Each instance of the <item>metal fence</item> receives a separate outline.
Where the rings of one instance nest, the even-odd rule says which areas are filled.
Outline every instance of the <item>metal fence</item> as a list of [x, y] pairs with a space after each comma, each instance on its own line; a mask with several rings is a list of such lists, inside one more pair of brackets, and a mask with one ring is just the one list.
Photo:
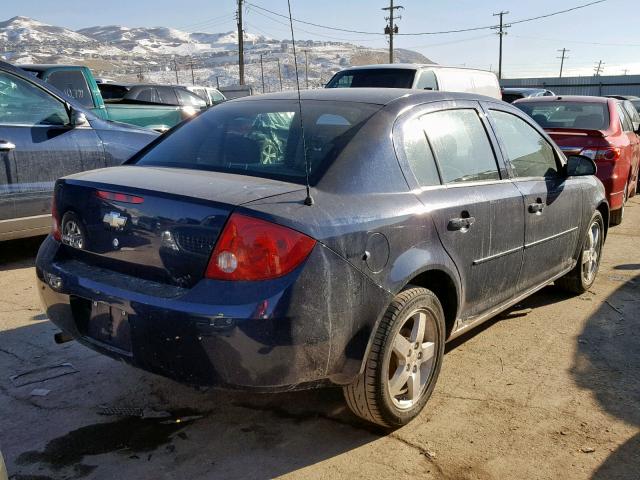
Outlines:
[[505, 87], [536, 88], [543, 88], [551, 90], [558, 94], [567, 95], [594, 95], [598, 96], [607, 95], [631, 95], [640, 96], [640, 75], [623, 75], [619, 76], [565, 77], [533, 78], [501, 79], [501, 86]]

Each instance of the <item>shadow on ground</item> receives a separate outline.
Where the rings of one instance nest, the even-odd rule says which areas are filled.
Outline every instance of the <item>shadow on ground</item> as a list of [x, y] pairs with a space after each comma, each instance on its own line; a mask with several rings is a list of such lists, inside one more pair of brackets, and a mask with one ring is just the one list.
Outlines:
[[[632, 426], [640, 427], [640, 353], [638, 333], [640, 329], [640, 274], [629, 279], [608, 297], [599, 309], [589, 318], [583, 331], [578, 340], [578, 346], [572, 373], [579, 386], [592, 391], [602, 408], [609, 414]], [[591, 478], [594, 480], [637, 480], [640, 476], [640, 433], [611, 454]]]
[[36, 255], [40, 245], [45, 237], [40, 236], [24, 239], [0, 242], [1, 246], [0, 251], [0, 271], [12, 270], [18, 268], [25, 268], [34, 266]]

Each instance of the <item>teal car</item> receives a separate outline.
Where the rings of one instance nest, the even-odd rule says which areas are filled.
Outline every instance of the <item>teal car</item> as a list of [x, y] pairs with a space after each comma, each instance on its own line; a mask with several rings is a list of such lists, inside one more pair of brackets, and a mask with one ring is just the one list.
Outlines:
[[38, 65], [19, 65], [19, 67], [46, 82], [51, 84], [102, 119], [121, 122], [159, 131], [165, 131], [196, 113], [193, 108], [184, 108], [180, 106], [169, 105], [146, 104], [139, 102], [132, 102], [122, 101], [114, 103], [105, 103], [91, 70], [85, 66], [46, 64]]

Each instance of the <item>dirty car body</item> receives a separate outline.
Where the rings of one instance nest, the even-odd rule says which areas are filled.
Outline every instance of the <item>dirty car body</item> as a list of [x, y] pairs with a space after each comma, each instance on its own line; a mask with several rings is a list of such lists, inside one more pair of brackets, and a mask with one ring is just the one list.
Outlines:
[[[58, 181], [54, 201], [58, 223], [39, 251], [36, 268], [40, 294], [50, 319], [67, 334], [98, 351], [183, 382], [264, 390], [288, 389], [325, 383], [350, 384], [362, 371], [377, 328], [393, 297], [410, 285], [424, 285], [438, 294], [446, 317], [447, 339], [454, 337], [573, 269], [580, 252], [579, 242], [594, 211], [608, 212], [603, 187], [594, 176], [568, 176], [565, 156], [536, 124], [516, 108], [487, 97], [463, 94], [387, 89], [332, 90], [302, 92], [305, 155], [299, 124], [299, 109], [294, 95], [283, 93], [226, 102], [185, 123], [120, 167], [70, 176]], [[507, 160], [507, 143], [494, 132], [498, 114], [530, 127], [533, 143], [544, 142], [554, 162], [548, 176], [516, 176], [513, 163]], [[477, 145], [459, 136], [452, 141], [440, 131], [434, 160], [422, 128], [444, 123], [454, 128], [462, 122], [477, 125]], [[278, 259], [289, 266], [260, 266], [265, 260], [244, 249], [241, 236], [251, 231], [268, 232], [250, 244], [258, 249], [289, 249], [296, 260]], [[288, 122], [289, 134], [281, 141], [282, 151], [265, 163], [258, 138], [268, 138], [270, 130], [257, 132], [257, 125], [276, 127], [280, 139], [283, 122]], [[305, 204], [305, 175], [308, 167], [313, 205]], [[256, 116], [279, 113], [279, 123], [255, 122]], [[78, 224], [79, 236], [64, 237], [68, 220]], [[482, 161], [473, 159], [476, 147], [485, 148]], [[422, 124], [431, 115], [454, 115]], [[242, 251], [232, 259], [228, 251]]]

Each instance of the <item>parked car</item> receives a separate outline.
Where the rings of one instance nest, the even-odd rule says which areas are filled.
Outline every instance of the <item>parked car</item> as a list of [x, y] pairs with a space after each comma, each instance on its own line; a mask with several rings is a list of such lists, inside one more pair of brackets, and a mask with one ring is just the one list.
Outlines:
[[122, 100], [127, 93], [131, 88], [131, 84], [124, 84], [112, 82], [104, 83], [97, 83], [100, 92], [105, 103]]
[[110, 102], [106, 104], [90, 69], [84, 66], [60, 65], [18, 65], [24, 70], [51, 84], [59, 90], [78, 101], [79, 103], [102, 119], [122, 122], [163, 132], [193, 115], [197, 110], [174, 105], [167, 105], [122, 101], [115, 103]]
[[188, 112], [192, 115], [207, 108], [207, 104], [205, 100], [194, 93], [181, 86], [150, 84], [138, 84], [132, 86], [123, 98], [123, 101], [142, 103], [168, 105], [177, 106]]
[[[50, 319], [64, 331], [58, 338], [74, 339], [102, 353], [183, 382], [257, 390], [289, 390], [330, 383], [343, 386], [347, 403], [356, 414], [376, 424], [393, 427], [407, 423], [420, 412], [433, 390], [442, 363], [445, 343], [553, 281], [576, 293], [593, 285], [610, 216], [603, 186], [595, 176], [595, 163], [584, 155], [566, 158], [553, 142], [527, 115], [506, 103], [475, 95], [396, 89], [325, 89], [301, 92], [301, 107], [294, 92], [251, 97], [222, 104], [175, 128], [122, 166], [59, 179], [55, 191], [54, 228], [37, 255], [38, 290]], [[277, 158], [263, 163], [256, 138], [272, 136], [272, 125], [257, 120], [262, 116], [288, 112], [285, 146]]]
[[184, 88], [205, 100], [208, 107], [214, 106], [227, 100], [225, 96], [221, 92], [215, 88], [211, 87], [197, 86], [185, 86]]
[[391, 88], [408, 88], [425, 90], [474, 93], [489, 96], [498, 99], [502, 98], [497, 76], [492, 72], [476, 69], [451, 67], [429, 64], [379, 64], [351, 67], [337, 72], [327, 84], [325, 88], [360, 88], [364, 87]]
[[536, 88], [525, 88], [505, 87], [501, 89], [502, 100], [508, 103], [512, 103], [516, 100], [524, 98], [538, 97], [543, 96], [555, 96], [555, 93], [551, 91], [546, 89]]
[[45, 234], [50, 230], [51, 218], [51, 197], [55, 180], [59, 177], [86, 170], [108, 167], [120, 164], [157, 137], [157, 133], [144, 129], [102, 120], [83, 107], [79, 102], [69, 98], [49, 85], [13, 66], [0, 61], [0, 240], [5, 240]]
[[579, 154], [592, 158], [598, 166], [598, 176], [605, 186], [611, 210], [610, 222], [613, 226], [622, 223], [626, 201], [638, 192], [638, 172], [640, 161], [640, 123], [634, 123], [624, 107], [624, 102], [611, 98], [583, 96], [557, 96], [518, 100], [513, 104], [528, 114], [545, 129], [567, 155]]
[[610, 98], [614, 98], [620, 100], [640, 100], [640, 97], [639, 97], [632, 95], [605, 95], [605, 97]]

